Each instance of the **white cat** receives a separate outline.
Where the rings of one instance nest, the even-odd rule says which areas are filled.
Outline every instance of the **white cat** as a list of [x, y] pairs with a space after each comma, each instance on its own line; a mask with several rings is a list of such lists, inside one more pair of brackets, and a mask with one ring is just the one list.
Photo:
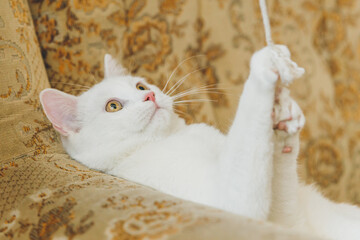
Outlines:
[[[185, 199], [201, 203], [255, 219], [272, 221], [289, 227], [311, 232], [330, 239], [360, 239], [360, 210], [354, 206], [333, 203], [324, 198], [310, 187], [305, 187], [299, 184], [296, 171], [296, 160], [299, 149], [299, 131], [306, 121], [298, 105], [290, 98], [287, 89], [283, 89], [275, 100], [275, 86], [279, 76], [272, 62], [270, 48], [265, 48], [253, 54], [250, 75], [244, 87], [234, 122], [228, 134], [224, 135], [213, 127], [203, 124], [186, 125], [173, 111], [173, 98], [166, 95], [155, 86], [149, 84], [142, 78], [126, 75], [124, 68], [108, 55], [105, 56], [105, 79], [77, 98], [54, 89], [46, 89], [41, 92], [40, 98], [44, 111], [56, 130], [60, 133], [64, 147], [71, 157], [89, 167], [120, 177], [152, 187], [166, 193]], [[286, 47], [279, 47], [284, 55], [291, 56]]]

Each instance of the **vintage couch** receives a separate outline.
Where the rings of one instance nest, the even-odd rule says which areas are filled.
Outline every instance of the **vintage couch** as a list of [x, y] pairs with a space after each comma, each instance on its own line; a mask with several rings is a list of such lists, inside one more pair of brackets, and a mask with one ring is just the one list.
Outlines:
[[[40, 90], [51, 86], [73, 94], [78, 94], [102, 79], [102, 58], [106, 52], [113, 54], [133, 73], [144, 77], [162, 87], [173, 69], [186, 57], [197, 56], [184, 63], [175, 75], [175, 79], [200, 68], [179, 90], [210, 83], [225, 94], [202, 94], [202, 98], [217, 100], [211, 103], [193, 104], [179, 109], [188, 122], [206, 122], [226, 131], [232, 117], [248, 71], [248, 63], [252, 53], [264, 45], [262, 26], [257, 1], [225, 0], [159, 0], [155, 1], [135, 0], [59, 0], [53, 1], [27, 0], [0, 0], [0, 239], [316, 239], [311, 236], [264, 222], [259, 222], [211, 208], [172, 197], [143, 186], [89, 169], [71, 159], [63, 150], [58, 136], [42, 112], [38, 97]], [[335, 200], [360, 204], [360, 127], [357, 123], [360, 119], [360, 71], [356, 64], [360, 58], [360, 48], [357, 13], [360, 9], [359, 2], [352, 0], [344, 0], [320, 2], [308, 1], [273, 1], [268, 1], [274, 40], [288, 44], [296, 61], [307, 69], [307, 75], [291, 86], [294, 97], [304, 110], [308, 122], [303, 132], [299, 171], [304, 181], [318, 185], [325, 195]]]

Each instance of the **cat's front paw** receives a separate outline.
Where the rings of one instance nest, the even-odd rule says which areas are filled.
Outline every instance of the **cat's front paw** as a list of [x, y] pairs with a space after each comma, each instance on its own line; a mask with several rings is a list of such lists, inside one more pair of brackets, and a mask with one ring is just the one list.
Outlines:
[[[279, 88], [276, 92], [275, 102], [273, 112], [273, 127], [276, 132], [275, 134], [278, 141], [282, 139], [285, 139], [296, 134], [301, 131], [305, 124], [305, 118], [303, 113], [301, 109], [295, 101], [291, 98], [289, 94], [289, 90], [285, 88]], [[284, 146], [283, 151], [284, 153], [288, 153], [292, 150], [291, 146]]]
[[[255, 53], [252, 57], [250, 67], [250, 74], [255, 77], [253, 78], [261, 84], [266, 86], [275, 87], [276, 82], [279, 78], [279, 71], [278, 67], [274, 62], [275, 57], [274, 48], [267, 46], [260, 50]], [[286, 46], [282, 45], [276, 45], [275, 47], [277, 51], [287, 58], [290, 58], [290, 52]]]
[[275, 87], [275, 85], [279, 77], [279, 74], [273, 62], [273, 53], [271, 48], [269, 47], [264, 47], [264, 48], [254, 53], [251, 59], [250, 70], [250, 74], [254, 79], [256, 82], [257, 80], [260, 85]]

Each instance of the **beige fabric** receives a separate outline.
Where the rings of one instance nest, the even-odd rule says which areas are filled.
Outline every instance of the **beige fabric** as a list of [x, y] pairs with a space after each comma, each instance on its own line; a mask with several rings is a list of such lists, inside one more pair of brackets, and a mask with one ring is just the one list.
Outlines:
[[0, 150], [2, 159], [10, 159], [26, 153], [29, 156], [34, 156], [41, 153], [46, 153], [56, 138], [53, 131], [48, 131], [51, 127], [42, 114], [38, 101], [33, 98], [39, 94], [39, 89], [50, 86], [49, 85], [34, 29], [32, 23], [30, 11], [26, 11], [27, 2], [15, 1], [2, 1], [0, 11], [1, 11], [0, 20], [0, 102], [1, 106], [0, 117], [0, 132], [1, 140]]
[[[213, 84], [227, 95], [212, 93], [198, 97], [215, 100], [216, 102], [183, 106], [180, 110], [186, 112], [185, 117], [189, 122], [207, 122], [215, 125], [225, 132], [228, 128], [234, 115], [240, 94], [249, 71], [249, 60], [254, 51], [264, 46], [264, 34], [258, 1], [228, 0], [165, 0], [153, 1], [135, 0], [117, 1], [104, 0], [100, 1], [73, 1], [47, 2], [31, 4], [37, 30], [52, 86], [73, 93], [78, 93], [80, 86], [70, 84], [91, 85], [102, 78], [102, 58], [106, 51], [114, 55], [136, 75], [144, 76], [159, 86], [164, 86], [167, 77], [180, 61], [190, 56], [198, 56], [186, 62], [175, 76], [174, 80], [201, 67], [208, 67], [195, 74], [182, 86], [181, 90], [205, 84]], [[335, 200], [360, 204], [360, 122], [360, 72], [358, 63], [360, 58], [359, 29], [360, 21], [357, 15], [360, 8], [360, 2], [353, 0], [312, 1], [308, 0], [290, 1], [268, 0], [268, 9], [272, 27], [274, 41], [288, 45], [296, 61], [307, 70], [306, 75], [291, 86], [292, 94], [305, 112], [307, 123], [302, 135], [302, 146], [299, 160], [301, 166], [299, 171], [307, 183], [314, 183], [329, 197]], [[172, 80], [170, 87], [176, 82]]]
[[[358, 36], [360, 23], [357, 14], [360, 8], [360, 1], [345, 1], [284, 1], [272, 0], [267, 2], [272, 26], [273, 38], [276, 43], [284, 43], [289, 47], [296, 62], [306, 69], [306, 75], [291, 86], [292, 95], [304, 111], [307, 121], [305, 128], [302, 133], [300, 163], [300, 172], [307, 183], [315, 183], [329, 197], [334, 200], [350, 202], [360, 205], [360, 159], [359, 144], [360, 116], [360, 78], [359, 61], [360, 57]], [[264, 44], [264, 38], [263, 29], [258, 1], [223, 1], [223, 8], [219, 2], [213, 1], [207, 3], [203, 11], [204, 20], [212, 29], [212, 33], [222, 32], [222, 34], [211, 34], [209, 41], [216, 42], [225, 48], [227, 54], [217, 61], [216, 68], [220, 82], [231, 86], [235, 92], [240, 92], [248, 72], [248, 62], [253, 50], [261, 48]], [[229, 97], [229, 108], [215, 108], [219, 126], [223, 127], [229, 117], [235, 111], [238, 99]], [[235, 61], [239, 64], [230, 64]]]
[[[54, 239], [58, 237], [67, 237], [64, 239], [84, 239], [88, 240], [103, 239], [119, 240], [132, 239], [221, 239], [223, 235], [227, 239], [275, 239], [279, 237], [286, 239], [316, 239], [269, 224], [253, 221], [221, 211], [184, 201], [175, 198], [127, 181], [87, 169], [69, 158], [63, 154], [46, 154], [35, 157], [35, 161], [22, 158], [15, 161], [16, 166], [7, 169], [0, 183], [1, 199], [0, 206], [8, 209], [1, 210], [0, 227], [0, 239]], [[3, 162], [4, 166], [9, 162]]]
[[[186, 61], [174, 74], [167, 88], [168, 91], [174, 84], [188, 73], [193, 72], [176, 93], [196, 86], [200, 87], [206, 84], [216, 84], [214, 68], [211, 64], [224, 53], [218, 46], [206, 41], [207, 29], [203, 28], [202, 24], [193, 13], [197, 8], [197, 1], [188, 1], [184, 6], [184, 1], [146, 1], [142, 0], [113, 2], [107, 0], [103, 1], [82, 1], [64, 2], [57, 4], [53, 2], [39, 3], [35, 1], [31, 4], [32, 12], [45, 61], [47, 65], [47, 70], [52, 86], [73, 94], [79, 94], [84, 90], [84, 86], [91, 86], [103, 78], [103, 57], [106, 53], [110, 53], [126, 66], [130, 72], [139, 76], [144, 76], [150, 83], [154, 83], [163, 88], [175, 67], [183, 60], [191, 56], [197, 56]], [[215, 123], [212, 105], [206, 102], [194, 105], [184, 104], [178, 108], [189, 123], [205, 121], [209, 123]], [[187, 14], [182, 14], [182, 6], [186, 7]], [[210, 99], [205, 94], [198, 98]], [[227, 98], [223, 98], [223, 105]], [[196, 32], [201, 32], [201, 36]]]
[[314, 239], [307, 236], [266, 223], [257, 222], [217, 210], [171, 197], [142, 186], [88, 169], [70, 158], [63, 151], [58, 137], [42, 112], [39, 102], [38, 95], [41, 89], [49, 86], [27, 3], [21, 0], [0, 0], [0, 6], [0, 130], [0, 239], [90, 239], [224, 239]]

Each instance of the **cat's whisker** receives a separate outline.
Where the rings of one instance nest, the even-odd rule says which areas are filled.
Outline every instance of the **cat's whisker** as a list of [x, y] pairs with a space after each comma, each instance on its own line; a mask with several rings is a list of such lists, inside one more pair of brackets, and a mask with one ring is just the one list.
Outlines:
[[71, 87], [70, 91], [64, 91], [70, 94], [76, 94], [74, 93], [72, 92], [74, 91], [78, 91], [85, 92], [88, 90], [86, 89], [72, 88]]
[[174, 109], [174, 112], [180, 114], [187, 115], [187, 113], [183, 111], [176, 109]]
[[177, 87], [178, 89], [178, 84], [179, 86], [182, 85], [183, 81], [185, 81], [188, 76], [192, 73], [196, 71], [198, 71], [198, 69], [194, 71], [187, 74], [175, 83], [165, 94], [170, 96], [173, 92], [174, 87], [176, 91]]
[[83, 88], [87, 90], [91, 88], [91, 87], [79, 84], [66, 83], [62, 82], [51, 82], [51, 84], [58, 84], [56, 83], [72, 86], [77, 86]]
[[206, 84], [199, 87], [191, 88], [193, 89], [188, 89], [184, 91], [180, 92], [177, 94], [173, 96], [170, 97], [174, 97], [180, 94], [196, 89], [202, 90], [207, 89], [225, 90], [230, 89], [228, 88], [219, 88], [218, 85], [220, 84], [216, 83], [214, 84]]
[[212, 85], [214, 86], [217, 84], [213, 84], [211, 85], [206, 85], [202, 87], [197, 88], [193, 88], [179, 93], [170, 97], [174, 100], [177, 99], [190, 95], [205, 93], [225, 94], [229, 94], [227, 93], [219, 90], [226, 90], [225, 88], [211, 87]]
[[190, 100], [186, 100], [176, 101], [172, 104], [176, 105], [184, 103], [200, 102], [217, 102], [216, 100], [206, 99], [194, 99]]
[[[192, 105], [197, 103], [181, 103], [181, 104], [177, 104], [176, 106], [189, 106], [189, 105]], [[175, 105], [174, 105], [175, 106]]]
[[184, 94], [183, 94], [172, 99], [174, 99], [174, 100], [182, 98], [193, 95], [202, 94], [227, 94], [222, 92], [216, 91], [193, 91], [195, 92], [191, 92]]
[[187, 91], [181, 93], [173, 96], [170, 98], [175, 99], [177, 99], [181, 97], [188, 96], [186, 95], [191, 95], [199, 93], [213, 93], [226, 94], [220, 91], [218, 90], [220, 89], [214, 88], [210, 88], [208, 89], [194, 89]]
[[175, 73], [176, 73], [178, 69], [181, 65], [189, 60], [194, 58], [197, 57], [206, 56], [203, 54], [198, 54], [200, 55], [195, 55], [187, 58], [181, 61], [177, 66], [172, 72], [165, 85], [162, 90], [162, 92], [165, 90], [168, 84], [172, 78]]
[[187, 74], [182, 78], [175, 84], [174, 85], [166, 94], [169, 94], [171, 97], [171, 94], [173, 94], [187, 79], [190, 75], [199, 71], [206, 69], [208, 67], [203, 67], [205, 68], [201, 68], [193, 71]]
[[[68, 90], [73, 91], [71, 90], [79, 91], [86, 91], [89, 89], [80, 88], [72, 87], [72, 88]], [[69, 91], [63, 90], [61, 90], [67, 92]]]
[[190, 91], [196, 89], [200, 89], [198, 90], [202, 89], [209, 88], [214, 88], [217, 86], [215, 85], [212, 86], [208, 85], [204, 85], [206, 86], [197, 87], [189, 89], [183, 90], [185, 91], [180, 92], [173, 96], [170, 97], [174, 97], [180, 94]]
[[189, 76], [192, 74], [207, 68], [209, 67], [207, 65], [206, 67], [200, 68], [193, 71], [187, 74], [176, 82], [165, 94], [167, 95], [171, 95], [177, 88], [183, 84], [183, 83], [187, 78]]
[[174, 93], [185, 81], [190, 75], [197, 72], [205, 69], [209, 67], [202, 67], [204, 68], [200, 68], [191, 72], [187, 74], [183, 77], [176, 83], [171, 87], [173, 88], [171, 88], [164, 94], [169, 95], [170, 95]]
[[[223, 93], [215, 92], [199, 92], [201, 93], [187, 94], [189, 95], [182, 96], [178, 98], [175, 99], [183, 99], [184, 97], [194, 96], [192, 95], [207, 94], [221, 94]], [[192, 100], [191, 99], [191, 97], [189, 98], [184, 98], [186, 99]]]
[[92, 77], [94, 82], [95, 82], [95, 84], [99, 83], [98, 79], [97, 81], [96, 79], [94, 75], [95, 74], [90, 73]]

